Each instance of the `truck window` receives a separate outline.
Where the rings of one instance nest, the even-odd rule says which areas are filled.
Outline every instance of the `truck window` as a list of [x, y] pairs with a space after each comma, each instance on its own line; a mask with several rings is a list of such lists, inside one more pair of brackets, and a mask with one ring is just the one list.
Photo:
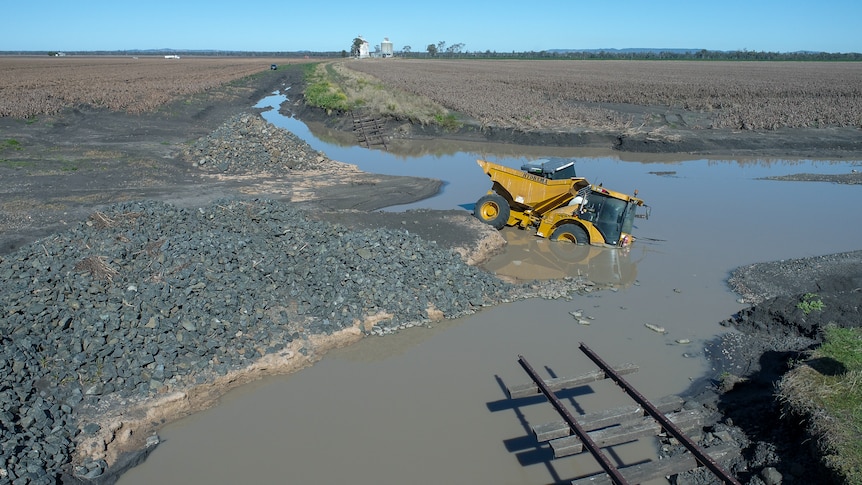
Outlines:
[[588, 196], [588, 200], [586, 205], [588, 213], [592, 213], [595, 217], [594, 222], [595, 227], [602, 233], [606, 243], [615, 245], [619, 241], [624, 223], [624, 217], [627, 205], [625, 201], [613, 198], [598, 192], [593, 192]]

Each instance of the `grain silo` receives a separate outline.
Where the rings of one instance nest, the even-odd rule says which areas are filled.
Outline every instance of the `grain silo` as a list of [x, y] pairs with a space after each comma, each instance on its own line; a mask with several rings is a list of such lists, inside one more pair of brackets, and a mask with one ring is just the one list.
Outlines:
[[391, 41], [390, 41], [387, 36], [381, 44], [381, 54], [384, 58], [393, 56], [393, 45]]

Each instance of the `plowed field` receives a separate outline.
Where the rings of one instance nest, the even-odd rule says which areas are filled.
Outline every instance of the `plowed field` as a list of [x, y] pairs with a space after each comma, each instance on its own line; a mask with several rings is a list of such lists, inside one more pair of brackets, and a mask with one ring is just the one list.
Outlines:
[[271, 64], [297, 63], [305, 60], [259, 58], [213, 57], [169, 59], [156, 57], [0, 57], [0, 117], [14, 117], [19, 118], [58, 113], [64, 108], [82, 105], [132, 113], [151, 112], [176, 97], [199, 93], [258, 72], [269, 70]]
[[[452, 110], [469, 116], [483, 125], [521, 129], [569, 129], [577, 127], [619, 129], [667, 125], [691, 129], [720, 128], [755, 130], [771, 130], [784, 128], [861, 127], [862, 120], [862, 63], [786, 62], [583, 61], [470, 60], [373, 59], [347, 63], [349, 68], [375, 76], [387, 85], [430, 98]], [[634, 106], [655, 108], [645, 112]]]

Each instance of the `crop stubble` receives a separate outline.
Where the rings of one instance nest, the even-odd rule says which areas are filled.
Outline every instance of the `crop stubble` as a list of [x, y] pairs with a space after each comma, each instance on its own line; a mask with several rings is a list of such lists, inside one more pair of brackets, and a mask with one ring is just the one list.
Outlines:
[[[862, 126], [862, 63], [788, 62], [720, 62], [640, 61], [419, 60], [413, 59], [387, 59], [350, 62], [347, 67], [377, 77], [385, 84], [411, 93], [428, 97], [449, 109], [475, 119], [483, 125], [527, 129], [569, 129], [582, 127], [624, 129], [650, 124], [649, 116], [663, 117], [662, 108], [669, 113], [692, 113], [691, 117], [673, 117], [688, 128], [770, 129]], [[633, 105], [660, 108], [645, 116], [627, 108]]]
[[240, 78], [269, 69], [270, 63], [287, 63], [286, 59], [204, 57], [196, 58], [166, 59], [159, 57], [71, 57], [0, 57], [0, 117], [24, 118], [41, 115], [58, 113], [65, 108], [87, 105], [98, 108], [135, 113], [150, 112], [177, 97], [202, 92]]
[[[576, 61], [375, 59], [346, 62], [347, 67], [377, 77], [386, 85], [426, 97], [485, 125], [528, 130], [545, 129], [569, 130], [583, 128], [636, 129], [643, 126], [680, 124], [691, 129], [721, 128], [738, 129], [820, 128], [834, 126], [862, 127], [862, 63], [783, 62]], [[131, 113], [152, 112], [176, 97], [198, 93], [269, 68], [270, 63], [287, 63], [286, 59], [219, 57], [168, 59], [157, 57], [0, 57], [0, 117], [23, 118], [56, 113], [65, 108], [84, 105]], [[307, 59], [292, 59], [288, 62], [315, 62]], [[645, 112], [631, 107], [653, 107]]]

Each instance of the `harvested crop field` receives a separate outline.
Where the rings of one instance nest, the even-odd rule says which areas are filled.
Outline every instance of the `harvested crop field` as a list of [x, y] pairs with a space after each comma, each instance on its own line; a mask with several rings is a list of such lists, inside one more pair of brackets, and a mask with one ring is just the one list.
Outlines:
[[176, 97], [200, 93], [250, 75], [270, 69], [270, 64], [283, 64], [309, 61], [303, 59], [214, 57], [169, 59], [157, 57], [0, 57], [0, 117], [22, 118], [57, 113], [66, 108], [82, 105], [132, 113], [153, 111]]
[[862, 63], [784, 62], [720, 62], [632, 61], [512, 61], [386, 59], [351, 62], [346, 65], [351, 69], [372, 75], [387, 85], [415, 94], [428, 97], [449, 109], [475, 119], [483, 126], [509, 127], [521, 130], [591, 128], [630, 129], [664, 126], [697, 129], [771, 130], [786, 128], [860, 127], [862, 122]]

